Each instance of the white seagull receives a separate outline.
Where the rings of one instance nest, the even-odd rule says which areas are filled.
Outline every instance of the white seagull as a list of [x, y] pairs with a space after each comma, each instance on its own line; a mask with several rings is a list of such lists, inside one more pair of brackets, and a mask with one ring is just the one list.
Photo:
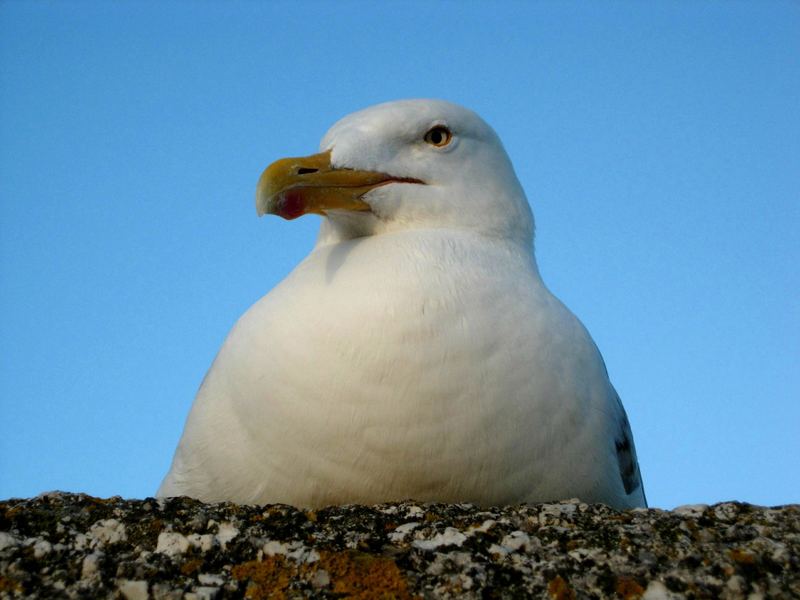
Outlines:
[[599, 352], [583, 324], [543, 285], [533, 253], [533, 214], [497, 134], [474, 112], [441, 100], [405, 100], [376, 105], [341, 119], [323, 138], [318, 155], [278, 160], [264, 171], [257, 186], [256, 210], [290, 219], [309, 213], [323, 215], [318, 241], [312, 252], [276, 287], [249, 309], [232, 329], [200, 387], [170, 469], [158, 491], [159, 497], [185, 495], [208, 501], [231, 501], [248, 504], [283, 503], [304, 507], [395, 501], [471, 502], [483, 506], [552, 501], [574, 497], [619, 508], [647, 506], [629, 422]]

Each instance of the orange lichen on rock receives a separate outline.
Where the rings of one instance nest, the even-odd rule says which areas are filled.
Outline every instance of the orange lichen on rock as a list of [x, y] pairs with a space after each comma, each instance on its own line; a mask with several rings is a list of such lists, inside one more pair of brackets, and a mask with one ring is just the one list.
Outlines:
[[0, 592], [16, 593], [20, 593], [23, 591], [23, 587], [21, 583], [17, 581], [6, 576], [0, 575]]
[[180, 572], [184, 575], [190, 576], [197, 572], [203, 565], [203, 560], [196, 558], [187, 561], [183, 563], [180, 567]]
[[416, 597], [410, 593], [406, 579], [394, 561], [390, 558], [378, 557], [354, 551], [320, 551], [320, 559], [311, 563], [299, 564], [280, 555], [267, 557], [261, 561], [249, 561], [233, 568], [232, 575], [240, 581], [250, 580], [244, 596], [254, 600], [281, 600], [285, 598], [293, 582], [318, 585], [320, 580], [316, 575], [322, 572], [326, 575], [324, 587], [337, 595], [356, 600], [378, 599], [391, 600], [411, 600]]
[[555, 600], [575, 600], [576, 596], [575, 592], [563, 578], [559, 574], [556, 577], [548, 582], [548, 591], [550, 596]]
[[617, 578], [615, 588], [616, 594], [625, 600], [636, 600], [642, 597], [645, 591], [645, 590], [634, 578], [622, 576]]
[[413, 598], [409, 591], [407, 582], [396, 563], [391, 559], [350, 551], [345, 552], [322, 552], [318, 567], [327, 571], [331, 579], [332, 591], [354, 599], [389, 599], [404, 600]]
[[735, 562], [741, 565], [753, 565], [756, 561], [755, 557], [752, 553], [739, 549], [731, 549], [729, 553], [730, 558]]
[[233, 577], [238, 580], [250, 580], [244, 596], [253, 600], [284, 600], [296, 568], [293, 564], [288, 562], [281, 556], [270, 556], [262, 560], [253, 560], [233, 567], [232, 572]]

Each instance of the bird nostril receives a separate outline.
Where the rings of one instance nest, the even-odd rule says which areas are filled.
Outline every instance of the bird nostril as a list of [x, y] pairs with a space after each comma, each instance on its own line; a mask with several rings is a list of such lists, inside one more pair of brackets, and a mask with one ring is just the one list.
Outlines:
[[297, 173], [299, 175], [314, 173], [318, 172], [318, 169], [314, 168], [310, 168], [300, 167], [302, 168], [298, 168]]

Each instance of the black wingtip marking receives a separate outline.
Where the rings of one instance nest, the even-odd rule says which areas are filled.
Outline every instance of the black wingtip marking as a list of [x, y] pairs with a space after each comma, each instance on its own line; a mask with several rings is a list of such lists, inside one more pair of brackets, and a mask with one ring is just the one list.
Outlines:
[[637, 475], [637, 468], [631, 450], [631, 446], [630, 439], [623, 433], [623, 438], [615, 441], [615, 445], [617, 454], [620, 474], [626, 494], [633, 492], [639, 485], [639, 481]]
[[642, 485], [635, 450], [633, 445], [630, 426], [626, 416], [623, 416], [620, 425], [620, 429], [615, 444], [618, 461], [618, 466], [625, 493], [629, 495]]

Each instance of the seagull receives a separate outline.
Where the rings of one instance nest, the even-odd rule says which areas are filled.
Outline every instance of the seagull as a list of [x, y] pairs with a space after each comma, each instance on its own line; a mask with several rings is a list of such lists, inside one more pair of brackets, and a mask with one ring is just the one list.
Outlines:
[[622, 509], [647, 506], [630, 425], [596, 345], [583, 325], [543, 284], [534, 255], [534, 219], [528, 202], [498, 135], [475, 112], [442, 100], [403, 100], [373, 106], [342, 118], [323, 136], [318, 154], [275, 161], [261, 174], [256, 193], [257, 212], [292, 219], [311, 213], [323, 217], [313, 251], [279, 284], [250, 308], [233, 327], [199, 388], [170, 469], [156, 495], [163, 497], [187, 495], [207, 502], [230, 501], [245, 504], [282, 503], [309, 508], [348, 503], [372, 504], [409, 499], [425, 502], [472, 503], [483, 506], [546, 502], [572, 498]]

